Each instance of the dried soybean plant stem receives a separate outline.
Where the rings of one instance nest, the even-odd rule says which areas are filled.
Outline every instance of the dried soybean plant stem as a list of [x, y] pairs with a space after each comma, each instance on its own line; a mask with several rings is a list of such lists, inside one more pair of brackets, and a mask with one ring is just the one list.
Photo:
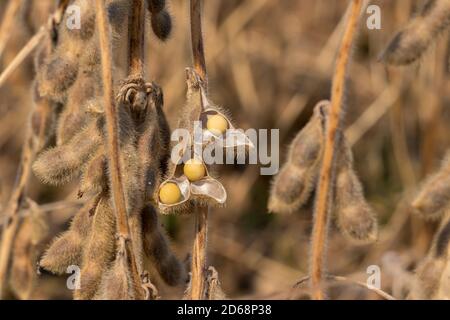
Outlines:
[[135, 77], [143, 77], [144, 64], [143, 57], [144, 59], [145, 26], [145, 4], [143, 0], [133, 0], [133, 5], [131, 9], [131, 14], [129, 22], [129, 75]]
[[16, 16], [22, 4], [23, 0], [10, 0], [8, 4], [2, 19], [3, 20], [0, 26], [0, 59], [6, 46], [6, 45], [9, 40], [11, 35], [11, 31], [16, 18]]
[[0, 88], [6, 81], [21, 64], [33, 51], [49, 33], [49, 28], [51, 28], [51, 24], [53, 25], [57, 25], [60, 23], [66, 9], [69, 3], [69, 0], [61, 0], [56, 11], [49, 20], [52, 24], [48, 23], [46, 26], [42, 26], [36, 34], [32, 37], [0, 75]]
[[314, 217], [314, 225], [312, 234], [311, 263], [310, 271], [311, 281], [312, 297], [319, 300], [324, 299], [324, 292], [322, 291], [321, 284], [324, 270], [324, 252], [326, 245], [326, 241], [328, 225], [328, 214], [331, 208], [331, 194], [334, 165], [333, 164], [340, 133], [340, 127], [344, 109], [343, 99], [346, 73], [350, 58], [353, 41], [357, 27], [362, 4], [362, 0], [353, 0], [351, 10], [337, 59], [332, 87], [331, 98], [331, 104], [326, 129], [326, 133], [324, 151], [316, 199]]
[[9, 77], [33, 51], [41, 42], [47, 34], [47, 30], [43, 27], [28, 41], [28, 42], [21, 50], [16, 56], [13, 60], [1, 74], [0, 77], [0, 88], [4, 84]]
[[190, 9], [191, 31], [191, 41], [192, 45], [193, 59], [194, 67], [197, 72], [205, 83], [207, 88], [207, 75], [203, 38], [201, 13], [202, 15], [202, 0], [190, 0]]
[[104, 0], [96, 0], [97, 25], [99, 34], [101, 54], [103, 88], [107, 133], [107, 140], [109, 157], [110, 179], [117, 224], [117, 228], [118, 236], [125, 240], [127, 255], [129, 257], [133, 280], [137, 288], [141, 288], [140, 283], [140, 276], [137, 270], [136, 261], [130, 237], [121, 172], [119, 153], [118, 126], [118, 119], [114, 97], [112, 70], [112, 49], [110, 39], [110, 33]]
[[206, 251], [207, 243], [208, 214], [209, 208], [199, 206], [195, 216], [195, 236], [192, 255], [192, 263], [191, 294], [191, 300], [198, 300], [205, 299], [205, 285], [207, 265], [206, 257], [207, 255]]
[[[209, 210], [208, 206], [204, 207], [198, 206], [195, 215], [195, 235], [192, 255], [191, 286], [191, 300], [202, 300], [206, 298], [205, 291], [207, 272], [207, 242], [208, 216]], [[202, 0], [190, 0], [190, 7], [191, 31], [191, 36], [194, 68], [202, 79], [205, 85], [207, 91], [207, 75], [203, 41], [202, 32], [202, 23], [201, 19], [202, 11]]]

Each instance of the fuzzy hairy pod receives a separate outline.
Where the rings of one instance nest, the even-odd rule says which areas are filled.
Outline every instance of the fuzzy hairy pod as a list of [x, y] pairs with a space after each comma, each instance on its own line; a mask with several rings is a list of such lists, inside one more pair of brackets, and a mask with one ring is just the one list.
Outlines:
[[103, 278], [98, 291], [94, 299], [99, 300], [134, 300], [135, 298], [133, 292], [130, 288], [132, 285], [131, 273], [126, 262], [126, 257], [122, 254], [118, 255], [112, 266], [106, 273]]
[[147, 8], [150, 12], [150, 13], [154, 14], [159, 12], [163, 10], [166, 6], [166, 1], [164, 0], [146, 0]]
[[184, 266], [171, 251], [168, 240], [159, 224], [156, 210], [153, 206], [149, 205], [142, 210], [142, 223], [144, 239], [143, 240], [143, 247], [145, 255], [152, 263], [162, 278], [168, 285], [175, 286], [184, 284], [186, 282], [187, 276]]
[[36, 203], [31, 203], [30, 208], [26, 216], [23, 220], [20, 226], [15, 239], [13, 247], [13, 254], [11, 263], [10, 286], [13, 292], [21, 299], [29, 299], [31, 293], [34, 288], [36, 279], [36, 265], [38, 253], [42, 243], [48, 234], [48, 228], [45, 213], [41, 213]]
[[306, 203], [315, 185], [318, 173], [322, 149], [325, 115], [328, 106], [328, 102], [321, 102], [315, 108], [313, 116], [306, 126], [299, 132], [290, 145], [287, 162], [280, 171], [273, 181], [268, 207], [270, 212], [285, 213], [290, 213], [297, 210]]
[[31, 118], [31, 122], [32, 132], [35, 139], [38, 144], [37, 149], [38, 152], [48, 147], [51, 141], [54, 136], [55, 128], [54, 124], [56, 120], [58, 111], [59, 111], [56, 104], [45, 98], [42, 98], [39, 94], [36, 87], [36, 83], [34, 83], [32, 88], [33, 92], [33, 101], [34, 105], [33, 112]]
[[163, 102], [162, 90], [155, 83], [146, 83], [139, 79], [130, 79], [124, 83], [118, 97], [122, 112], [119, 116], [121, 137], [121, 153], [123, 169], [123, 178], [125, 190], [127, 197], [128, 211], [132, 214], [139, 214], [146, 202], [153, 200], [154, 188], [159, 184], [161, 177], [161, 169], [167, 167], [169, 130], [165, 116], [162, 110]]
[[99, 289], [94, 299], [101, 300], [134, 300], [137, 298], [129, 264], [129, 258], [126, 251], [124, 240], [120, 239], [118, 244], [118, 248], [115, 259], [110, 269], [105, 274], [102, 279]]
[[288, 163], [282, 168], [277, 176], [276, 176], [272, 186], [268, 208], [270, 212], [285, 213], [291, 213], [299, 209], [307, 200], [315, 184], [314, 178], [306, 168], [300, 169]]
[[154, 34], [162, 41], [164, 41], [168, 39], [171, 33], [172, 29], [172, 20], [170, 15], [167, 11], [166, 4], [166, 0], [146, 0], [146, 7], [150, 14], [151, 18], [151, 26]]
[[407, 65], [419, 59], [430, 45], [438, 36], [442, 32], [450, 25], [450, 1], [446, 0], [429, 0], [426, 4], [419, 15], [411, 20], [405, 28], [396, 34], [382, 54], [381, 59], [387, 63], [395, 65]]
[[417, 268], [409, 298], [412, 299], [449, 299], [450, 297], [449, 283], [450, 271], [450, 215], [448, 211], [447, 211], [436, 234], [431, 248], [427, 256], [421, 264]]
[[41, 69], [37, 72], [37, 79], [39, 94], [43, 97], [50, 99], [57, 102], [64, 102], [69, 88], [71, 88], [76, 81], [79, 70], [79, 64], [76, 56], [65, 56], [60, 52], [64, 49], [57, 49], [47, 60]]
[[85, 246], [91, 231], [92, 223], [92, 215], [95, 210], [99, 200], [99, 195], [88, 202], [77, 212], [72, 221], [69, 230], [65, 232], [54, 240], [41, 259], [39, 266], [55, 274], [62, 274], [66, 273], [68, 267], [72, 265], [81, 265], [82, 251]]
[[92, 299], [97, 292], [103, 275], [108, 269], [114, 259], [115, 247], [115, 237], [116, 231], [115, 222], [115, 218], [110, 198], [102, 197], [99, 202], [94, 215], [90, 234], [82, 254], [82, 262], [80, 278], [80, 289], [76, 290], [74, 294], [75, 299], [80, 300]]
[[[99, 60], [98, 47], [95, 35], [96, 31], [95, 14], [92, 10], [92, 4], [90, 0], [75, 0], [72, 4], [80, 10], [80, 27], [69, 28], [65, 22], [60, 24], [57, 31], [58, 36], [57, 45], [53, 52], [48, 55], [46, 59], [39, 58], [41, 61], [41, 67], [37, 69], [37, 80], [40, 94], [44, 97], [51, 99], [58, 102], [64, 102], [68, 97], [68, 91], [76, 83], [77, 79], [87, 71], [98, 71]], [[69, 22], [72, 17], [68, 16], [68, 10], [62, 20]]]
[[353, 168], [353, 157], [350, 148], [343, 137], [341, 158], [338, 169], [336, 180], [335, 196], [337, 223], [341, 231], [351, 239], [359, 242], [368, 243], [375, 241], [377, 239], [378, 227], [375, 213], [365, 199], [362, 186]]
[[[89, 40], [93, 37], [96, 28], [95, 21], [95, 10], [92, 10], [92, 2], [89, 0], [73, 0], [71, 4], [79, 10], [80, 28], [75, 27], [70, 29], [67, 24], [63, 23], [59, 25], [58, 32], [59, 39], [58, 39], [60, 43], [73, 42], [85, 42]], [[67, 10], [63, 19], [63, 21], [72, 22], [70, 19], [73, 14], [70, 10]]]
[[97, 150], [102, 141], [99, 121], [92, 120], [67, 143], [57, 147], [52, 148], [42, 153], [33, 164], [33, 171], [39, 179], [45, 183], [56, 185], [65, 183], [77, 176], [85, 163]]
[[95, 192], [93, 193], [106, 192], [108, 189], [108, 162], [103, 145], [86, 165], [82, 173], [78, 195], [81, 197], [88, 192]]
[[431, 257], [427, 257], [419, 266], [416, 271], [416, 275], [413, 281], [411, 290], [409, 295], [409, 299], [417, 300], [432, 299], [434, 298], [439, 288], [439, 281], [445, 267], [445, 259], [435, 259]]
[[434, 174], [428, 178], [413, 201], [412, 206], [416, 212], [425, 218], [434, 219], [441, 217], [450, 203], [450, 152], [448, 152], [443, 161], [439, 170]]
[[98, 86], [98, 80], [96, 76], [90, 73], [84, 72], [77, 79], [75, 83], [68, 93], [67, 101], [63, 110], [58, 120], [57, 129], [57, 145], [61, 145], [67, 142], [87, 124], [88, 118], [87, 110], [90, 105], [98, 103], [95, 97], [98, 97], [100, 93], [100, 89]]
[[167, 11], [163, 10], [159, 12], [151, 15], [151, 26], [154, 34], [162, 41], [166, 41], [169, 37], [172, 31], [172, 20], [170, 15]]

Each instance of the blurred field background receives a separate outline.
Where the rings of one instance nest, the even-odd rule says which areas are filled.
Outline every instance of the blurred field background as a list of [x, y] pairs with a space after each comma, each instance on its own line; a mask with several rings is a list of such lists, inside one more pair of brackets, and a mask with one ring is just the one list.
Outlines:
[[[347, 102], [346, 134], [353, 147], [356, 169], [363, 183], [367, 199], [376, 208], [380, 225], [380, 239], [375, 245], [357, 246], [350, 243], [333, 227], [329, 235], [328, 253], [328, 273], [357, 281], [366, 282], [368, 265], [379, 265], [382, 273], [382, 289], [398, 298], [404, 298], [412, 272], [417, 264], [427, 253], [436, 225], [413, 216], [407, 202], [426, 175], [436, 169], [450, 141], [447, 85], [448, 35], [443, 35], [418, 64], [404, 68], [387, 68], [376, 59], [397, 30], [404, 25], [424, 1], [412, 0], [390, 1], [369, 1], [381, 7], [382, 25], [380, 30], [368, 30], [364, 24], [369, 15], [364, 15], [349, 76]], [[211, 100], [228, 109], [239, 128], [280, 129], [280, 166], [284, 160], [287, 145], [308, 120], [316, 103], [329, 97], [333, 66], [342, 31], [342, 19], [349, 1], [305, 0], [205, 0], [204, 31]], [[260, 176], [258, 165], [219, 167], [219, 173], [228, 192], [227, 207], [211, 210], [208, 253], [209, 263], [218, 270], [223, 289], [230, 298], [270, 298], [279, 299], [302, 298], [303, 289], [291, 289], [295, 283], [307, 274], [309, 245], [312, 222], [312, 207], [288, 216], [269, 214], [266, 209], [271, 176]], [[174, 127], [178, 111], [185, 101], [185, 68], [191, 65], [188, 1], [171, 0], [170, 11], [174, 20], [173, 36], [164, 45], [148, 33], [147, 65], [147, 79], [155, 81], [164, 89], [166, 114]], [[30, 89], [34, 75], [32, 61], [29, 57], [0, 90], [0, 196], [2, 205], [7, 203], [15, 177], [32, 102]], [[33, 179], [28, 194], [48, 212], [51, 235], [48, 240], [65, 229], [76, 208], [76, 184], [58, 188], [47, 187]], [[0, 61], [0, 71], [5, 68], [29, 39], [46, 20], [54, 2], [50, 0], [30, 0], [24, 2]], [[162, 218], [179, 258], [185, 258], [191, 250], [193, 234], [193, 218], [188, 216], [172, 216]], [[40, 276], [32, 299], [70, 299], [72, 294], [65, 286], [65, 278], [46, 274]], [[332, 283], [330, 294], [332, 299], [379, 299], [376, 294], [349, 281]], [[163, 300], [181, 297], [180, 290], [169, 289], [155, 278]], [[0, 1], [0, 16], [4, 16], [6, 1]]]

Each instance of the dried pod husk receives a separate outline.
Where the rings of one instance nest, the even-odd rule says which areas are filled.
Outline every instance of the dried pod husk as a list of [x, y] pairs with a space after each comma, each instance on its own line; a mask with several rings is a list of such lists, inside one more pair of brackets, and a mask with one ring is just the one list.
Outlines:
[[364, 243], [369, 243], [377, 240], [378, 230], [378, 226], [375, 213], [364, 197], [362, 186], [353, 168], [353, 157], [350, 148], [344, 138], [341, 144], [341, 150], [340, 159], [338, 163], [338, 170], [336, 180], [335, 193], [336, 211], [337, 223], [341, 231], [352, 240]]
[[[186, 68], [187, 97], [187, 101], [178, 123], [178, 128], [186, 130], [189, 134], [189, 141], [184, 140], [180, 142], [177, 152], [172, 149], [172, 156], [168, 165], [168, 170], [169, 174], [161, 184], [158, 190], [158, 195], [166, 184], [173, 184], [177, 185], [181, 195], [179, 200], [169, 204], [161, 202], [161, 198], [158, 198], [158, 204], [162, 213], [183, 212], [195, 204], [206, 205], [221, 205], [225, 203], [227, 196], [226, 191], [222, 184], [211, 176], [207, 167], [204, 163], [202, 157], [196, 153], [199, 146], [194, 146], [197, 138], [201, 145], [204, 137], [195, 137], [196, 122], [201, 122], [206, 105], [211, 111], [218, 112], [212, 109], [210, 104], [206, 97], [204, 88], [204, 84], [200, 77], [193, 69]], [[187, 154], [189, 159], [195, 159], [204, 164], [206, 175], [197, 181], [190, 181], [182, 172], [183, 160]]]
[[160, 184], [159, 189], [160, 190], [166, 186], [164, 185], [171, 184], [175, 184], [180, 191], [181, 196], [178, 202], [168, 204], [164, 204], [161, 200], [158, 195], [158, 205], [162, 213], [166, 214], [175, 213], [182, 213], [187, 211], [186, 209], [190, 208], [193, 204], [189, 201], [191, 197], [190, 183], [186, 176], [183, 175], [179, 177], [175, 177], [175, 176], [164, 181]]
[[54, 240], [44, 254], [40, 261], [39, 266], [55, 274], [65, 274], [68, 267], [73, 265], [80, 266], [82, 257], [82, 251], [88, 241], [92, 226], [93, 214], [97, 207], [100, 196], [96, 196], [85, 204], [75, 215], [68, 230]]
[[314, 114], [308, 123], [296, 136], [290, 146], [287, 161], [273, 181], [269, 201], [268, 208], [270, 212], [285, 213], [291, 213], [297, 210], [307, 202], [313, 189], [314, 189], [319, 171], [323, 144], [325, 116], [330, 102], [324, 101], [317, 104], [314, 110]]
[[159, 223], [156, 209], [152, 205], [147, 205], [142, 212], [142, 219], [143, 249], [146, 256], [165, 282], [169, 285], [176, 286], [184, 284], [188, 278], [184, 266], [177, 258], [172, 251], [170, 247], [169, 241]]
[[166, 41], [169, 37], [172, 31], [172, 19], [170, 15], [166, 10], [162, 10], [162, 11], [156, 13], [152, 13], [151, 16], [151, 26], [154, 34], [162, 41]]
[[429, 219], [435, 219], [441, 217], [450, 204], [450, 152], [448, 152], [445, 157], [439, 170], [427, 179], [421, 188], [420, 191], [413, 201], [412, 204], [413, 209], [423, 217]]
[[[186, 79], [187, 89], [186, 100], [187, 100], [180, 113], [180, 117], [177, 125], [177, 129], [181, 129], [188, 130], [192, 139], [194, 136], [195, 122], [200, 121], [201, 115], [204, 111], [202, 103], [203, 97], [202, 89], [204, 85], [204, 83], [194, 69], [190, 68], [186, 68]], [[180, 156], [185, 155], [186, 150], [180, 150]]]
[[92, 299], [98, 290], [103, 274], [108, 270], [114, 258], [115, 250], [115, 235], [116, 231], [115, 222], [115, 218], [110, 198], [106, 197], [102, 197], [99, 201], [93, 218], [91, 230], [86, 244], [83, 249], [81, 270], [80, 277], [80, 288], [74, 291], [74, 298], [78, 300]]
[[174, 167], [172, 174], [159, 186], [159, 193], [166, 184], [172, 183], [178, 186], [181, 194], [179, 201], [170, 204], [164, 203], [158, 197], [158, 205], [162, 213], [166, 214], [175, 213], [182, 213], [196, 205], [220, 206], [226, 202], [227, 196], [226, 190], [220, 182], [211, 176], [206, 165], [205, 166], [205, 176], [197, 181], [190, 181], [186, 175], [180, 173], [182, 165]]
[[[243, 131], [243, 130], [235, 128], [235, 127], [230, 119], [230, 116], [226, 115], [226, 111], [216, 106], [212, 106], [206, 95], [203, 95], [202, 102], [203, 100], [204, 110], [200, 119], [203, 131], [203, 135], [201, 141], [195, 141], [195, 143], [205, 145], [219, 143], [220, 146], [224, 148], [237, 148], [244, 147], [245, 149], [254, 147], [253, 143]], [[224, 119], [227, 124], [226, 132], [221, 133], [212, 131], [207, 128], [208, 119], [215, 116], [218, 116], [223, 119]]]
[[22, 221], [13, 244], [13, 252], [11, 264], [11, 272], [9, 281], [12, 291], [16, 294], [19, 299], [29, 299], [36, 282], [36, 266], [38, 254], [41, 249], [41, 245], [48, 234], [48, 228], [45, 213], [41, 212], [37, 204], [28, 201], [30, 207]]
[[405, 28], [396, 34], [382, 54], [381, 59], [387, 63], [395, 65], [407, 65], [419, 59], [430, 45], [450, 24], [450, 2], [447, 0], [429, 0], [426, 4], [419, 15], [411, 20]]
[[94, 119], [89, 123], [66, 144], [52, 148], [39, 155], [33, 165], [33, 171], [39, 179], [45, 183], [56, 185], [64, 184], [78, 175], [86, 162], [96, 151], [102, 142], [102, 137], [100, 129], [101, 125], [100, 121]]
[[207, 176], [199, 181], [191, 182], [191, 199], [197, 203], [199, 203], [202, 205], [207, 205], [212, 207], [224, 205], [227, 199], [227, 194], [226, 190], [219, 180], [216, 179], [211, 176], [207, 170]]

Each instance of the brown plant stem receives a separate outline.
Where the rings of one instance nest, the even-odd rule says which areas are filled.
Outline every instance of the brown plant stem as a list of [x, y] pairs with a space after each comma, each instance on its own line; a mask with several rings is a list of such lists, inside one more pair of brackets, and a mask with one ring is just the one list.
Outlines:
[[118, 125], [118, 117], [114, 97], [112, 70], [112, 49], [110, 39], [110, 32], [104, 0], [96, 0], [97, 25], [99, 33], [100, 43], [103, 85], [103, 89], [107, 132], [107, 140], [109, 155], [109, 161], [111, 188], [113, 197], [113, 202], [116, 215], [118, 238], [125, 240], [126, 249], [131, 269], [134, 285], [138, 293], [138, 297], [143, 297], [144, 293], [141, 286], [141, 282], [137, 267], [129, 231], [128, 217], [126, 209], [119, 154]]
[[192, 45], [193, 61], [194, 67], [197, 72], [205, 83], [206, 88], [207, 86], [207, 73], [204, 49], [201, 14], [202, 14], [202, 0], [190, 0], [190, 11], [191, 33], [191, 41]]
[[195, 236], [192, 255], [191, 298], [193, 300], [200, 300], [205, 299], [206, 283], [206, 277], [207, 265], [206, 256], [208, 219], [208, 214], [209, 208], [199, 206], [195, 216]]
[[[205, 300], [207, 269], [207, 244], [208, 216], [209, 210], [208, 206], [204, 207], [198, 206], [195, 215], [195, 236], [192, 255], [191, 280], [191, 300]], [[202, 32], [202, 23], [201, 19], [202, 11], [202, 0], [190, 0], [190, 7], [191, 37], [194, 68], [204, 82], [206, 91], [208, 87], [206, 66]]]
[[129, 21], [129, 75], [136, 77], [143, 77], [144, 63], [143, 57], [144, 59], [145, 27], [145, 5], [144, 1], [140, 0], [133, 0], [133, 5], [131, 9], [131, 13]]
[[0, 88], [6, 81], [21, 64], [33, 51], [42, 41], [48, 34], [47, 30], [42, 26], [41, 29], [34, 35], [9, 64], [0, 75]]
[[331, 209], [331, 190], [333, 185], [334, 173], [334, 162], [336, 150], [341, 133], [340, 131], [341, 123], [345, 110], [343, 100], [346, 74], [351, 54], [352, 46], [359, 19], [362, 4], [362, 0], [353, 0], [349, 17], [338, 55], [333, 79], [330, 110], [326, 128], [326, 133], [324, 151], [315, 203], [314, 224], [312, 235], [311, 258], [311, 262], [310, 271], [312, 295], [313, 299], [319, 300], [324, 299], [325, 295], [321, 287], [325, 264], [325, 251], [329, 217], [328, 216]]
[[2, 22], [0, 26], [0, 59], [6, 46], [6, 45], [10, 38], [13, 25], [15, 21], [18, 12], [22, 4], [23, 0], [10, 0], [5, 11], [3, 15]]

